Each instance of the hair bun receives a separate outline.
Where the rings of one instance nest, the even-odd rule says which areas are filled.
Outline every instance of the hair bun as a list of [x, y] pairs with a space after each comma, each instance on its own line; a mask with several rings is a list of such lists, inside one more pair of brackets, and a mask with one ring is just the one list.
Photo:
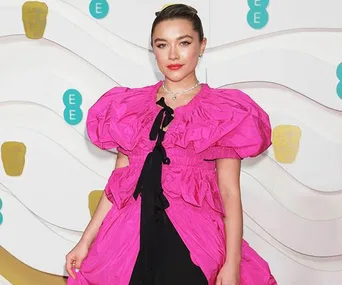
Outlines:
[[186, 7], [195, 15], [199, 12], [194, 8], [188, 5], [180, 3], [176, 3], [174, 4], [167, 4], [163, 5], [160, 11], [155, 12], [155, 15], [158, 17], [163, 10], [170, 6], [181, 6]]

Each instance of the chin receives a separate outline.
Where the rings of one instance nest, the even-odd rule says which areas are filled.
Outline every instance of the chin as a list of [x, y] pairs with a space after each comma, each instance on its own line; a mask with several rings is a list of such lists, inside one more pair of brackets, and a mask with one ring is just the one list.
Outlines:
[[185, 77], [186, 79], [186, 75], [184, 73], [170, 72], [166, 72], [168, 73], [164, 73], [165, 77], [169, 80], [174, 81], [172, 82], [177, 82], [182, 81]]

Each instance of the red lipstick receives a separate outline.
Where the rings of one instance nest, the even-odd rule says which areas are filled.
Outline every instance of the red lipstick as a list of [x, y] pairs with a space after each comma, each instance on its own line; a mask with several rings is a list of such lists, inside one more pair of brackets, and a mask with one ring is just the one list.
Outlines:
[[168, 65], [167, 67], [172, 70], [178, 70], [179, 69], [184, 65], [180, 64], [170, 64], [172, 65]]

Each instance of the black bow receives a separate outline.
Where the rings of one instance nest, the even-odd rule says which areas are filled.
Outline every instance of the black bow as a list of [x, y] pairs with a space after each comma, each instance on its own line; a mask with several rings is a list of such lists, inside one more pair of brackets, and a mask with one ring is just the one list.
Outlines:
[[[174, 117], [173, 116], [174, 110], [170, 107], [166, 105], [164, 97], [161, 97], [157, 102], [157, 104], [163, 107], [158, 114], [153, 124], [152, 128], [150, 132], [150, 140], [155, 140], [160, 132], [164, 128], [170, 124]], [[163, 139], [162, 137], [160, 141], [164, 140]]]

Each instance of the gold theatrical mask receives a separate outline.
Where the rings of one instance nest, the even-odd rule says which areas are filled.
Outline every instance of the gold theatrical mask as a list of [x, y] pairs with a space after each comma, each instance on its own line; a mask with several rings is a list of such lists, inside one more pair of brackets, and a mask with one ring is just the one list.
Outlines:
[[24, 25], [25, 33], [28, 38], [33, 39], [39, 39], [43, 37], [47, 21], [48, 7], [45, 3], [41, 2], [33, 1], [28, 1], [23, 4], [22, 9], [22, 18]]
[[10, 176], [20, 176], [22, 173], [24, 168], [25, 162], [26, 148], [25, 144], [20, 142], [8, 141], [9, 142], [4, 142], [1, 147], [1, 157], [4, 169], [6, 174]]
[[91, 217], [93, 216], [100, 200], [103, 192], [103, 190], [95, 190], [90, 193], [89, 192], [88, 199], [88, 206]]
[[296, 158], [298, 153], [301, 135], [301, 131], [299, 127], [291, 125], [279, 125], [273, 129], [272, 137], [272, 141], [275, 157], [278, 162], [283, 163], [293, 163]]

